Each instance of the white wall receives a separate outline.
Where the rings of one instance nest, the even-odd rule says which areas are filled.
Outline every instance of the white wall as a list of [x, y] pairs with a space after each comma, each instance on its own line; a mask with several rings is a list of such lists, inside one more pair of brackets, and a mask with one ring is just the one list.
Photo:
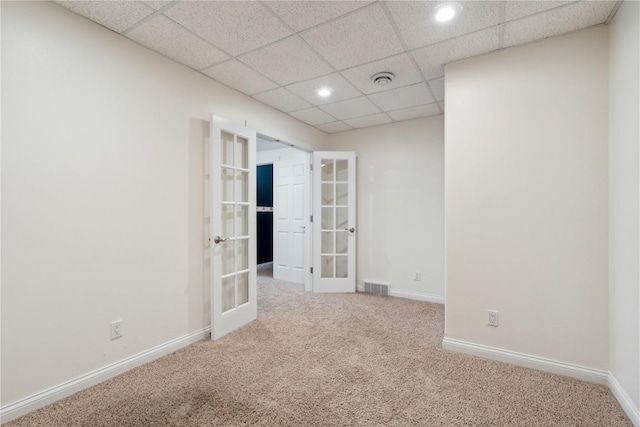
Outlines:
[[269, 150], [260, 151], [256, 153], [256, 162], [258, 165], [263, 164], [269, 164], [279, 160], [304, 160], [308, 153], [302, 150], [296, 148], [290, 147], [284, 147], [284, 148]]
[[[209, 325], [208, 290], [204, 284], [203, 151], [210, 112], [240, 122], [247, 121], [261, 133], [289, 141], [299, 141], [321, 148], [327, 135], [150, 51], [94, 23], [73, 14], [53, 3], [2, 2], [2, 384], [2, 406], [200, 329]], [[117, 318], [124, 321], [124, 338], [110, 341], [109, 323]]]
[[[442, 301], [444, 294], [444, 202], [443, 115], [433, 117], [373, 127], [328, 135], [327, 149], [338, 151], [355, 151], [357, 155], [357, 281], [360, 285], [365, 280], [389, 282], [394, 295], [438, 301]], [[421, 281], [413, 281], [413, 272], [421, 272]]]
[[625, 1], [610, 24], [609, 29], [609, 165], [610, 172], [609, 193], [610, 241], [610, 372], [634, 407], [637, 423], [640, 404], [640, 294], [640, 226], [640, 175], [639, 171], [640, 159], [640, 131], [639, 120], [640, 68], [639, 64], [640, 48], [640, 3], [631, 1]]
[[[608, 370], [608, 170], [607, 166], [608, 112], [607, 27], [599, 26], [584, 31], [451, 64], [446, 67], [445, 164], [446, 232], [446, 338], [545, 358], [599, 370]], [[499, 328], [486, 326], [487, 309], [499, 310]]]

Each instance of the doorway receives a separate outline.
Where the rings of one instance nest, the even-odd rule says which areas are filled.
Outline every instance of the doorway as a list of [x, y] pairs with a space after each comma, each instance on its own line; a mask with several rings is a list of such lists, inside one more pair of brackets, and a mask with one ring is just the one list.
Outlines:
[[311, 153], [265, 135], [258, 134], [256, 148], [257, 180], [257, 206], [256, 218], [258, 239], [257, 250], [258, 268], [262, 274], [271, 274], [273, 278], [295, 283], [304, 284], [307, 291], [311, 291], [311, 230], [310, 226], [311, 204], [311, 182], [310, 159]]

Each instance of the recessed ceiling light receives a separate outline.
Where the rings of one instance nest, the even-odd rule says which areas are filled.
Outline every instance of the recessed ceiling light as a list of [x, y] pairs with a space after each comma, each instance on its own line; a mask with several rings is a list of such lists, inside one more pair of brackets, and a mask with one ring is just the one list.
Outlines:
[[328, 97], [332, 94], [333, 90], [330, 88], [326, 87], [322, 87], [315, 90], [316, 94], [321, 97]]
[[449, 2], [445, 3], [438, 4], [434, 9], [434, 19], [439, 22], [444, 22], [449, 21], [462, 11], [462, 7], [459, 3], [453, 2]]

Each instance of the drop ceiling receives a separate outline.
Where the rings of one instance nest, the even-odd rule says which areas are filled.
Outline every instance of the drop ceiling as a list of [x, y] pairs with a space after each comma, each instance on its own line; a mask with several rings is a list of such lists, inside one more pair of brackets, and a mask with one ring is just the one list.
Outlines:
[[[112, 1], [56, 1], [61, 5], [140, 44], [323, 131], [329, 133], [442, 114], [444, 110], [444, 65], [453, 61], [539, 40], [607, 22], [617, 9], [617, 1], [458, 1], [463, 10], [451, 21], [440, 24], [433, 19], [434, 7], [443, 2], [425, 1]], [[375, 85], [370, 77], [379, 72], [393, 72], [394, 80], [386, 86]], [[331, 96], [322, 99], [315, 93], [320, 86], [333, 89]]]

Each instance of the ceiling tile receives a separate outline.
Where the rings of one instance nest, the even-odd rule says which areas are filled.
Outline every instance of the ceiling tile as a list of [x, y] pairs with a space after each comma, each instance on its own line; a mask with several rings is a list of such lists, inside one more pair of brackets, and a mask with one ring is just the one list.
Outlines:
[[292, 33], [275, 17], [257, 2], [241, 1], [187, 1], [176, 4], [164, 13], [169, 17], [233, 56], [238, 55], [288, 36]]
[[570, 3], [577, 0], [563, 1], [518, 1], [510, 0], [505, 2], [505, 21], [510, 21], [547, 10]]
[[339, 119], [342, 120], [365, 116], [382, 112], [369, 100], [365, 96], [322, 106], [321, 108], [326, 112]]
[[256, 72], [239, 61], [234, 59], [225, 62], [203, 70], [203, 73], [230, 87], [238, 90], [248, 95], [251, 95], [269, 90], [279, 86]]
[[328, 65], [297, 36], [292, 36], [278, 42], [258, 50], [249, 53], [239, 58], [245, 63], [281, 85], [286, 85], [330, 73], [334, 70]]
[[378, 114], [362, 117], [346, 120], [345, 121], [348, 125], [354, 128], [361, 128], [378, 125], [390, 123], [393, 121], [385, 113]]
[[379, 107], [384, 111], [396, 110], [434, 102], [433, 99], [424, 83], [418, 84], [369, 95], [369, 98]]
[[139, 1], [57, 1], [55, 2], [73, 11], [114, 31], [120, 33], [146, 17], [154, 13], [154, 9]]
[[216, 63], [223, 61], [228, 58], [226, 54], [164, 16], [158, 15], [145, 22], [126, 34], [127, 37], [153, 50], [190, 67], [198, 70]]
[[[290, 91], [314, 105], [321, 105], [340, 101], [361, 96], [361, 93], [356, 89], [345, 79], [339, 73], [334, 73], [325, 76], [287, 86]], [[315, 92], [319, 87], [327, 87], [333, 90], [332, 96], [325, 98], [319, 97]]]
[[266, 1], [265, 4], [270, 8], [288, 24], [292, 28], [296, 31], [301, 31], [312, 27], [338, 17], [371, 3], [371, 1]]
[[157, 10], [158, 10], [167, 5], [173, 2], [172, 0], [144, 0], [144, 3], [148, 5]]
[[331, 116], [323, 111], [315, 107], [307, 109], [293, 112], [290, 113], [290, 115], [298, 119], [303, 121], [308, 124], [315, 126], [316, 125], [323, 124], [335, 121], [335, 118]]
[[401, 53], [403, 48], [389, 21], [379, 5], [375, 5], [364, 8], [354, 13], [310, 30], [300, 35], [318, 52], [330, 62], [336, 69], [342, 69], [358, 65], [396, 54]]
[[401, 121], [414, 119], [423, 117], [427, 117], [441, 114], [438, 104], [432, 103], [433, 104], [424, 105], [401, 110], [393, 111], [386, 113], [392, 117], [394, 121]]
[[445, 23], [436, 22], [433, 18], [434, 8], [442, 1], [394, 1], [386, 3], [408, 48], [413, 49], [445, 40], [454, 37], [470, 33], [488, 27], [498, 25], [500, 21], [500, 1], [467, 1], [461, 2], [463, 9], [455, 19]]
[[412, 54], [426, 79], [429, 80], [440, 77], [444, 75], [443, 65], [448, 63], [454, 61], [489, 52], [498, 49], [499, 45], [499, 34], [498, 27], [494, 27], [486, 30], [449, 40], [413, 51]]
[[504, 47], [513, 46], [565, 33], [605, 22], [616, 2], [604, 1], [581, 1], [575, 3], [505, 24], [504, 35]]
[[[408, 55], [404, 53], [367, 64], [341, 71], [341, 74], [347, 78], [350, 82], [364, 93], [369, 94], [383, 91], [420, 82], [422, 78]], [[391, 72], [394, 76], [393, 82], [385, 86], [381, 86], [374, 83], [371, 78], [373, 75], [380, 72]]]
[[284, 88], [279, 88], [273, 90], [255, 95], [254, 98], [264, 103], [284, 112], [288, 112], [295, 111], [311, 107], [307, 102], [294, 95]]
[[338, 121], [339, 122], [335, 122], [319, 125], [315, 127], [317, 128], [324, 132], [329, 133], [333, 133], [345, 131], [353, 129], [351, 127], [343, 123]]
[[443, 101], [445, 98], [444, 87], [444, 77], [440, 77], [442, 78], [435, 79], [428, 81], [428, 84], [436, 101]]

